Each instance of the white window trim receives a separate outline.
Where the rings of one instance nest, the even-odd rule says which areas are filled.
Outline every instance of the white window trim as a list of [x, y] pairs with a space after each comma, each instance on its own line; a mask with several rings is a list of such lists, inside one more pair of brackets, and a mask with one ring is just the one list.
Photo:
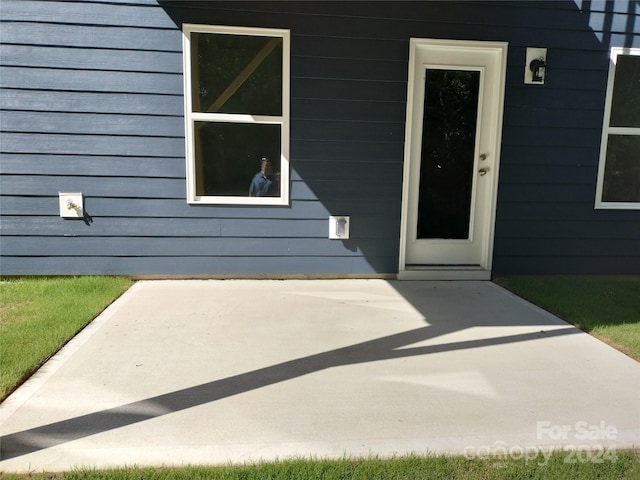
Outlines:
[[[259, 205], [288, 205], [290, 194], [289, 141], [290, 135], [290, 30], [280, 29], [183, 24], [183, 56], [185, 115], [185, 142], [187, 193], [187, 202], [191, 204]], [[246, 114], [229, 114], [192, 112], [190, 33], [212, 33], [279, 37], [283, 39], [282, 106], [282, 116], [258, 116]], [[281, 125], [280, 197], [207, 196], [196, 196], [196, 182], [194, 142], [194, 122], [196, 121], [221, 121], [234, 123], [277, 124]], [[248, 194], [249, 181], [246, 188]]]
[[617, 59], [618, 55], [640, 55], [640, 48], [631, 48], [613, 47], [610, 53], [610, 57], [606, 98], [601, 141], [596, 193], [595, 209], [618, 209], [623, 210], [640, 209], [640, 202], [608, 202], [602, 201], [604, 178], [607, 154], [607, 148], [608, 136], [611, 134], [636, 135], [640, 135], [640, 128], [609, 127]]

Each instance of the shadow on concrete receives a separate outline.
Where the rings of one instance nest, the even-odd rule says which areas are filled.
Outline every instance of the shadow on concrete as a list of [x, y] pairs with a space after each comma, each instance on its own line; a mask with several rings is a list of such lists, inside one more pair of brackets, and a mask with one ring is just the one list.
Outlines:
[[[500, 306], [494, 306], [496, 314], [488, 315], [476, 302], [464, 302], [464, 292], [460, 293], [458, 302], [443, 310], [442, 305], [432, 305], [433, 299], [425, 301], [424, 289], [419, 288], [419, 284], [403, 284], [399, 282], [389, 283], [414, 307], [429, 320], [430, 325], [324, 352], [299, 358], [273, 365], [120, 406], [10, 434], [1, 437], [0, 459], [7, 460], [85, 437], [141, 422], [268, 386], [327, 369], [361, 363], [388, 360], [506, 344], [574, 334], [581, 332], [574, 328], [544, 329], [545, 323], [556, 326], [564, 324], [553, 317], [534, 322], [500, 313]], [[432, 345], [404, 348], [411, 345], [471, 327], [492, 326], [513, 326], [534, 325], [541, 328], [534, 332]]]

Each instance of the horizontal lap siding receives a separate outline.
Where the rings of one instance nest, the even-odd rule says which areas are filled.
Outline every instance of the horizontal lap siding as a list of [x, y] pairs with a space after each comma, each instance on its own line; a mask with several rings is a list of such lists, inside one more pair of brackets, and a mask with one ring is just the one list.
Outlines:
[[565, 28], [559, 25], [559, 31], [567, 40], [561, 43], [549, 42], [544, 34], [539, 42], [532, 41], [521, 46], [548, 47], [548, 77], [544, 86], [530, 86], [522, 84], [524, 49], [510, 43], [511, 65], [508, 72], [494, 257], [494, 271], [516, 273], [640, 273], [640, 211], [594, 210], [594, 203], [610, 46], [640, 46], [640, 12], [629, 2], [581, 2], [592, 11], [586, 10], [578, 15], [579, 23], [568, 22]]
[[[182, 214], [185, 184], [181, 33], [172, 21], [153, 2], [133, 2], [140, 5], [32, 1], [28, 2], [3, 2], [1, 38], [3, 45], [0, 100], [4, 111], [0, 121], [3, 133], [2, 150], [2, 273], [129, 273], [140, 270], [135, 264], [137, 255], [162, 255], [160, 248], [145, 248], [130, 241], [139, 236], [143, 241], [175, 231], [174, 219], [163, 217], [164, 204], [175, 214]], [[77, 220], [63, 220], [58, 216], [57, 197], [59, 191], [82, 191], [85, 196], [85, 211], [94, 218], [90, 227]], [[128, 259], [115, 268], [110, 266], [115, 255]], [[214, 220], [207, 219], [210, 231], [221, 225]]]
[[[394, 272], [397, 261], [406, 66], [406, 42], [376, 42], [388, 52], [386, 60], [371, 54], [369, 42], [360, 40], [353, 43], [353, 56], [334, 58], [304, 52], [317, 46], [319, 37], [306, 35], [292, 45], [292, 126], [291, 130], [292, 200], [289, 208], [267, 208], [188, 205], [185, 199], [185, 178], [181, 33], [174, 20], [152, 1], [118, 5], [107, 2], [65, 3], [34, 1], [25, 6], [22, 2], [9, 2], [3, 10], [2, 112], [2, 188], [2, 273], [265, 274], [365, 274]], [[83, 191], [86, 211], [93, 218], [91, 225], [58, 217], [57, 191]], [[328, 216], [333, 213], [352, 215], [351, 241], [328, 241]], [[332, 50], [343, 48], [345, 41], [328, 39]], [[278, 27], [272, 22], [259, 20], [261, 26]], [[376, 161], [375, 175], [366, 173]]]
[[[371, 274], [396, 272], [398, 259], [408, 50], [409, 37], [506, 41], [510, 42], [495, 257], [495, 271], [638, 271], [638, 229], [626, 227], [638, 219], [637, 212], [593, 211], [593, 201], [606, 78], [607, 47], [597, 42], [587, 21], [609, 20], [608, 42], [625, 42], [626, 10], [612, 4], [615, 14], [579, 14], [573, 2], [524, 2], [515, 6], [502, 2], [367, 2], [298, 2], [185, 2], [137, 0], [124, 3], [101, 1], [84, 2], [4, 1], [2, 9], [1, 119], [2, 139], [2, 264], [3, 274], [256, 274]], [[270, 208], [187, 205], [185, 198], [185, 177], [182, 68], [181, 22], [291, 28], [291, 206]], [[549, 47], [549, 78], [545, 87], [521, 85], [525, 46]], [[57, 191], [82, 191], [93, 224], [59, 218]], [[351, 215], [351, 240], [343, 242], [328, 240], [328, 215]]]

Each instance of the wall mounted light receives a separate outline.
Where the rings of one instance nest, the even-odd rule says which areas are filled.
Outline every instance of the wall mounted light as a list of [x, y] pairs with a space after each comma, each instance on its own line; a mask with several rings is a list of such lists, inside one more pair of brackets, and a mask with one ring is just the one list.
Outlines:
[[538, 83], [544, 83], [545, 75], [546, 63], [544, 59], [540, 58], [539, 59], [535, 59], [531, 62], [529, 66], [532, 72], [532, 81]]
[[538, 48], [528, 47], [526, 50], [524, 81], [525, 84], [536, 84], [540, 85], [545, 83], [547, 68], [547, 48]]

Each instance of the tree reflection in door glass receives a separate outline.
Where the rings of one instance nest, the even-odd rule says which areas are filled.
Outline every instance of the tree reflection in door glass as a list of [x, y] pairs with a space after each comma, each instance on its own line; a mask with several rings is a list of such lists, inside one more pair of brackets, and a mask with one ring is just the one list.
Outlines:
[[418, 209], [417, 235], [418, 239], [469, 239], [469, 230], [471, 199], [474, 174], [474, 159], [480, 75], [479, 71], [427, 69], [425, 77], [425, 91], [419, 198]]

